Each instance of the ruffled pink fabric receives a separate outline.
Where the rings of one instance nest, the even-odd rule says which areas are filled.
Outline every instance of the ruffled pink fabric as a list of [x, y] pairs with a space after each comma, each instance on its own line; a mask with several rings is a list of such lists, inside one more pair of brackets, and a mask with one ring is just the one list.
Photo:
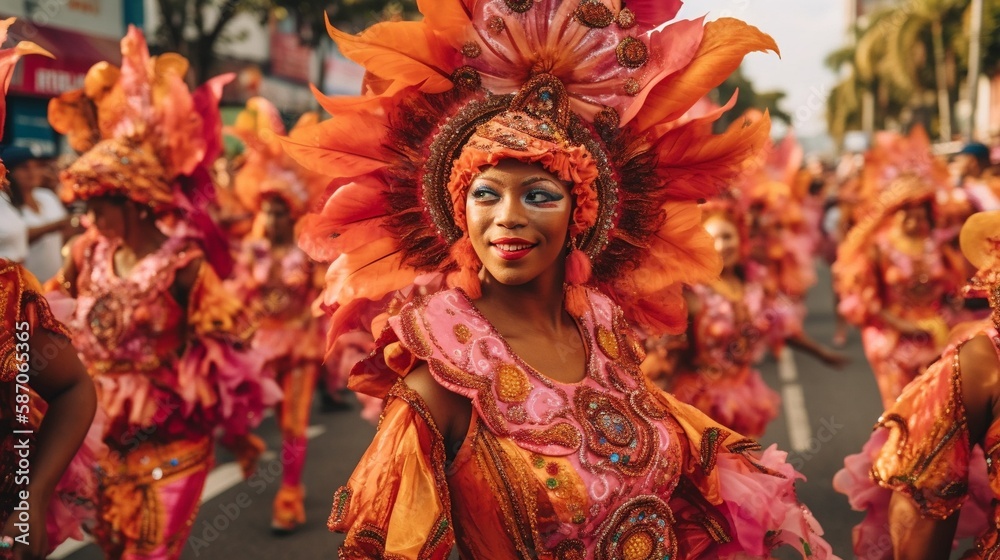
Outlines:
[[310, 329], [279, 328], [259, 327], [255, 333], [252, 344], [255, 352], [259, 353], [264, 363], [281, 358], [290, 358], [293, 362], [308, 361], [322, 361], [324, 352], [324, 341], [318, 329], [314, 328]]
[[208, 425], [221, 425], [227, 434], [245, 434], [259, 424], [264, 409], [277, 403], [281, 397], [281, 391], [277, 384], [263, 373], [263, 363], [259, 354], [238, 351], [229, 344], [210, 338], [203, 338], [190, 345], [178, 365], [178, 392], [183, 397], [187, 415], [195, 405], [201, 406], [205, 412]]
[[749, 368], [741, 372], [715, 375], [707, 373], [686, 373], [678, 375], [674, 378], [671, 393], [683, 402], [691, 404], [719, 423], [741, 434], [755, 438], [763, 435], [769, 422], [777, 417], [780, 405], [780, 396], [764, 382], [757, 370]]
[[[723, 453], [718, 456], [719, 490], [724, 503], [720, 507], [736, 537], [730, 544], [719, 547], [719, 558], [769, 557], [770, 550], [780, 546], [790, 546], [809, 558], [819, 560], [835, 557], [828, 543], [821, 538], [823, 531], [808, 509], [801, 506], [797, 499], [794, 486], [795, 479], [805, 479], [786, 461], [787, 453], [777, 449], [777, 445], [771, 445], [756, 459], [759, 465], [779, 475], [765, 474], [736, 454]], [[776, 534], [771, 532], [780, 527]]]

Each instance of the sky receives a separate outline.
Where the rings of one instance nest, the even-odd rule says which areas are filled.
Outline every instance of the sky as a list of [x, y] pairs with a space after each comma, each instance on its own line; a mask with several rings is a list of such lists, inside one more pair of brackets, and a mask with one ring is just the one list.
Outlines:
[[733, 17], [746, 21], [772, 36], [780, 47], [781, 59], [772, 54], [752, 53], [744, 60], [744, 70], [757, 91], [781, 90], [787, 93], [781, 107], [793, 117], [796, 134], [801, 137], [808, 137], [824, 133], [826, 99], [831, 88], [836, 84], [837, 76], [824, 66], [823, 61], [828, 53], [842, 46], [846, 40], [845, 5], [842, 0], [688, 0], [677, 17], [685, 19], [695, 18], [707, 14], [709, 20], [725, 17]]

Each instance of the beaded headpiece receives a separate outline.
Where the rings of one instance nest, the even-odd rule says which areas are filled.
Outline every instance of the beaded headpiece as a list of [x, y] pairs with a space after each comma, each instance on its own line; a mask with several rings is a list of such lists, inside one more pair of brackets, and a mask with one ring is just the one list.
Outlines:
[[961, 249], [966, 258], [978, 269], [965, 291], [967, 297], [987, 298], [993, 311], [992, 316], [994, 324], [1000, 330], [1000, 211], [990, 211], [973, 214], [963, 226], [959, 237]]
[[360, 298], [377, 300], [428, 272], [442, 272], [450, 283], [476, 295], [480, 264], [463, 229], [464, 196], [472, 178], [482, 167], [506, 158], [538, 163], [573, 186], [574, 209], [567, 265], [567, 310], [581, 313], [580, 287], [586, 283], [615, 299], [629, 318], [652, 333], [684, 330], [687, 318], [680, 286], [708, 279], [719, 272], [718, 258], [702, 226], [697, 204], [734, 179], [769, 135], [769, 119], [734, 125], [722, 135], [712, 135], [711, 125], [730, 105], [694, 118], [687, 112], [737, 68], [747, 52], [777, 50], [771, 37], [735, 19], [674, 21], [681, 1], [624, 3], [620, 0], [444, 0], [418, 2], [423, 21], [380, 23], [354, 37], [327, 26], [342, 53], [368, 70], [362, 97], [317, 99], [334, 118], [286, 139], [284, 148], [300, 163], [339, 181], [321, 212], [306, 216], [299, 244], [318, 260], [332, 262], [323, 302], [336, 316]]
[[123, 195], [138, 203], [158, 209], [187, 206], [178, 198], [185, 194], [182, 185], [189, 178], [205, 179], [209, 167], [221, 151], [221, 120], [218, 109], [222, 86], [232, 78], [228, 75], [217, 77], [192, 93], [184, 80], [189, 66], [186, 59], [172, 52], [151, 58], [144, 36], [138, 29], [131, 27], [121, 42], [122, 64], [120, 68], [106, 62], [95, 64], [86, 75], [83, 88], [64, 93], [49, 103], [49, 120], [55, 130], [66, 135], [72, 148], [82, 154], [61, 176], [63, 187], [62, 197], [66, 202], [112, 194]]
[[[6, 115], [6, 94], [12, 80], [16, 63], [23, 55], [37, 54], [52, 57], [52, 54], [36, 44], [29, 41], [21, 41], [11, 48], [0, 50], [0, 93], [0, 138], [3, 134]], [[17, 18], [8, 18], [0, 21], [0, 44], [6, 42], [9, 28], [15, 22]], [[8, 187], [7, 170], [4, 164], [0, 161], [0, 193]]]
[[82, 89], [67, 92], [50, 101], [48, 117], [53, 129], [67, 136], [71, 147], [82, 155], [60, 175], [63, 201], [68, 202], [108, 195], [120, 195], [160, 213], [177, 211], [204, 248], [207, 258], [221, 276], [227, 276], [231, 266], [231, 260], [224, 240], [205, 210], [216, 198], [211, 176], [211, 166], [222, 150], [222, 122], [218, 108], [223, 86], [234, 77], [230, 74], [215, 77], [192, 92], [184, 80], [189, 67], [187, 59], [173, 52], [151, 57], [143, 34], [132, 25], [127, 34], [121, 41], [122, 64], [120, 68], [106, 62], [97, 63], [88, 71]]
[[[297, 219], [310, 210], [329, 182], [324, 176], [303, 168], [285, 154], [279, 139], [286, 131], [278, 111], [270, 101], [255, 96], [247, 101], [245, 109], [239, 113], [234, 124], [224, 130], [240, 139], [245, 144], [244, 161], [232, 179], [235, 193], [244, 207], [254, 212], [259, 211], [263, 199], [269, 195], [279, 196], [286, 204], [293, 219]], [[318, 122], [318, 115], [314, 113], [305, 113], [292, 130], [313, 125]]]

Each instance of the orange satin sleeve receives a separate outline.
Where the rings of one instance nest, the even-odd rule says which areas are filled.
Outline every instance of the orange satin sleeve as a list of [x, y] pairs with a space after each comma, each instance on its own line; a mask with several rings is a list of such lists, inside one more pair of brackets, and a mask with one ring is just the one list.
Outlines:
[[448, 487], [445, 478], [445, 452], [443, 440], [421, 398], [400, 380], [390, 390], [377, 434], [346, 485], [336, 491], [328, 524], [329, 530], [346, 533], [346, 539], [340, 550], [340, 559], [384, 558], [422, 560], [446, 560], [455, 544]]
[[872, 476], [877, 483], [886, 488], [903, 493], [911, 497], [923, 515], [941, 519], [948, 517], [963, 504], [968, 490], [969, 465], [971, 451], [965, 409], [962, 399], [961, 373], [958, 362], [958, 349], [951, 349], [905, 389], [890, 409], [881, 416], [876, 427], [886, 429], [888, 437], [872, 466]]

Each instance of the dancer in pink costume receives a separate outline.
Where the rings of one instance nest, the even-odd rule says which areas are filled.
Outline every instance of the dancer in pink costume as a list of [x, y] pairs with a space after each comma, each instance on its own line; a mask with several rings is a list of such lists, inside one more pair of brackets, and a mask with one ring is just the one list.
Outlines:
[[748, 254], [748, 227], [739, 210], [738, 190], [702, 205], [704, 226], [714, 240], [715, 248], [723, 262], [721, 278], [689, 286], [685, 293], [690, 319], [686, 334], [647, 340], [648, 354], [642, 368], [652, 380], [672, 393], [681, 401], [693, 405], [716, 421], [738, 432], [754, 437], [762, 437], [769, 422], [778, 416], [780, 396], [766, 385], [755, 366], [769, 349], [777, 349], [786, 343], [803, 350], [832, 366], [841, 366], [846, 358], [810, 339], [801, 329], [788, 326], [798, 324], [799, 314], [794, 302], [765, 287], [764, 283], [751, 279], [747, 271], [751, 263]]
[[949, 557], [954, 539], [975, 538], [975, 546], [961, 558], [1000, 559], [1000, 479], [996, 466], [1000, 460], [1000, 415], [995, 407], [1000, 397], [1000, 211], [975, 214], [961, 230], [961, 248], [971, 263], [980, 268], [967, 290], [971, 297], [989, 298], [992, 318], [956, 327], [940, 359], [906, 387], [898, 399], [882, 414], [862, 452], [845, 458], [845, 467], [834, 476], [834, 488], [847, 495], [854, 509], [868, 512], [863, 522], [854, 528], [854, 552], [865, 560], [897, 558], [929, 559]]
[[857, 222], [840, 248], [834, 270], [836, 288], [840, 297], [839, 312], [861, 329], [865, 353], [874, 373], [885, 408], [889, 408], [907, 384], [941, 354], [959, 302], [957, 291], [965, 281], [967, 268], [960, 254], [952, 247], [955, 231], [934, 227], [952, 222], [963, 209], [951, 203], [945, 165], [932, 157], [926, 136], [917, 129], [910, 137], [884, 136], [867, 157], [862, 202], [858, 210]]
[[150, 58], [143, 35], [132, 27], [122, 42], [122, 68], [100, 63], [88, 73], [84, 89], [66, 93], [50, 103], [50, 121], [83, 155], [61, 175], [64, 200], [86, 200], [94, 226], [76, 241], [55, 285], [77, 303], [68, 323], [78, 350], [97, 386], [100, 406], [109, 419], [102, 438], [111, 451], [99, 463], [99, 518], [93, 534], [108, 557], [130, 559], [178, 559], [198, 510], [201, 492], [214, 460], [213, 432], [218, 428], [237, 438], [259, 424], [264, 407], [275, 402], [281, 393], [272, 381], [261, 377], [261, 358], [243, 348], [253, 331], [241, 311], [242, 303], [225, 290], [215, 269], [226, 275], [231, 264], [225, 244], [202, 209], [213, 193], [207, 168], [221, 146], [221, 126], [217, 106], [224, 80], [216, 79], [192, 93], [184, 82], [187, 61], [174, 53]]
[[[250, 99], [229, 131], [245, 143], [244, 162], [233, 179], [235, 193], [245, 207], [256, 213], [255, 226], [244, 241], [231, 284], [239, 298], [253, 308], [259, 324], [251, 345], [265, 360], [265, 373], [282, 387], [284, 398], [277, 408], [277, 416], [282, 435], [283, 479], [273, 505], [272, 530], [283, 533], [293, 531], [305, 522], [304, 489], [301, 480], [307, 449], [306, 431], [308, 427], [313, 396], [323, 356], [323, 335], [311, 307], [320, 290], [317, 272], [308, 256], [295, 245], [294, 226], [329, 182], [325, 178], [302, 168], [284, 154], [277, 136], [286, 132], [277, 109], [268, 101], [259, 97]], [[315, 124], [317, 115], [307, 114], [300, 120], [299, 127]]]

